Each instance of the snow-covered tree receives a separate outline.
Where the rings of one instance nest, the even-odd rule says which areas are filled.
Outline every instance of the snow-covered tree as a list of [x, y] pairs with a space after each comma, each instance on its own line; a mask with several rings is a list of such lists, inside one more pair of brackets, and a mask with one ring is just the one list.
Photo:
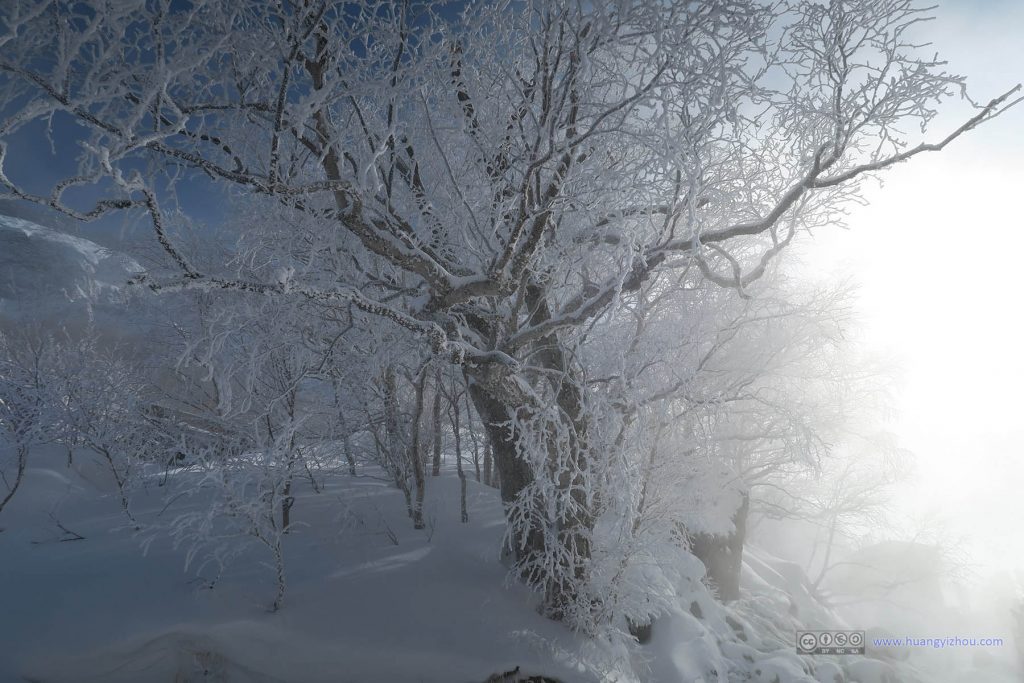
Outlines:
[[49, 372], [54, 354], [54, 342], [49, 337], [27, 334], [16, 340], [7, 335], [0, 335], [0, 428], [5, 446], [0, 453], [0, 513], [18, 491], [24, 478], [31, 450], [38, 445], [57, 441], [62, 427], [59, 410], [55, 410], [54, 389]]
[[[925, 16], [907, 0], [760, 3], [752, 0], [668, 3], [656, 0], [534, 1], [467, 5], [461, 13], [442, 1], [237, 3], [226, 0], [196, 0], [190, 3], [11, 2], [4, 5], [0, 92], [9, 105], [0, 124], [0, 182], [10, 194], [86, 219], [123, 209], [148, 218], [165, 261], [135, 281], [155, 292], [239, 293], [300, 305], [314, 330], [341, 311], [364, 333], [405, 351], [412, 385], [430, 363], [453, 363], [464, 373], [476, 411], [486, 427], [509, 521], [508, 541], [523, 576], [542, 592], [545, 613], [587, 629], [607, 613], [595, 585], [595, 534], [605, 502], [615, 497], [610, 431], [623, 420], [614, 395], [595, 385], [586, 347], [592, 329], [645, 307], [665, 287], [693, 273], [744, 295], [800, 231], [835, 222], [867, 177], [921, 153], [938, 150], [1007, 107], [1012, 91], [993, 99], [957, 129], [929, 139], [903, 132], [927, 127], [941, 99], [960, 92], [964, 82], [915, 45], [910, 29]], [[240, 271], [234, 261], [191, 257], [179, 238], [172, 201], [185, 213], [196, 209], [173, 194], [175, 182], [184, 178], [203, 187], [210, 202], [229, 195], [236, 205], [277, 206], [304, 229], [275, 263]], [[23, 182], [7, 153], [7, 139], [51, 130], [40, 121], [63, 127], [79, 146], [80, 170], [41, 195]], [[381, 376], [387, 422], [394, 422], [397, 369]], [[646, 453], [661, 436], [657, 428], [629, 447]], [[654, 347], [634, 362], [666, 362]], [[696, 435], [696, 417], [671, 426]], [[99, 199], [89, 207], [75, 202], [89, 189]], [[684, 461], [701, 476], [712, 476], [694, 460]], [[413, 470], [418, 510], [422, 475]]]
[[14, 495], [23, 477], [31, 449], [44, 444], [59, 444], [67, 448], [69, 463], [87, 453], [100, 459], [102, 468], [110, 477], [116, 488], [123, 512], [132, 523], [136, 522], [130, 509], [130, 492], [136, 481], [137, 467], [163, 448], [158, 435], [145, 413], [146, 378], [138, 367], [116, 346], [103, 344], [95, 330], [87, 329], [74, 337], [53, 335], [30, 331], [0, 337], [0, 419], [6, 444], [12, 449], [15, 461], [11, 476], [4, 470], [0, 471], [7, 488], [0, 505], [0, 511]]

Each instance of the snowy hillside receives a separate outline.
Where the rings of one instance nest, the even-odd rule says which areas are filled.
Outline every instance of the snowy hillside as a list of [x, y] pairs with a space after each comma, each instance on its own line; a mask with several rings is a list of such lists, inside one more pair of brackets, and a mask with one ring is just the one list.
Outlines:
[[[836, 613], [820, 601], [801, 565], [750, 538], [744, 550], [739, 598], [724, 605], [707, 586], [702, 562], [666, 536], [621, 554], [612, 543], [588, 559], [601, 591], [638, 603], [657, 597], [650, 642], [589, 635], [538, 614], [542, 596], [510, 576], [509, 563], [500, 560], [507, 518], [496, 489], [467, 474], [467, 522], [460, 521], [460, 483], [449, 446], [482, 441], [483, 429], [459, 428], [459, 400], [453, 401], [451, 439], [438, 439], [448, 459], [437, 477], [426, 477], [422, 529], [416, 529], [376, 430], [389, 407], [371, 408], [376, 395], [359, 393], [381, 375], [352, 362], [333, 382], [310, 388], [288, 375], [308, 340], [282, 345], [292, 356], [272, 356], [281, 350], [276, 323], [259, 339], [243, 338], [238, 347], [244, 357], [279, 358], [265, 382], [247, 384], [245, 363], [232, 383], [218, 379], [204, 405], [202, 377], [153, 375], [156, 390], [138, 388], [132, 366], [74, 344], [33, 356], [30, 348], [12, 347], [8, 367], [7, 433], [0, 433], [0, 494], [18, 489], [0, 516], [0, 682], [75, 683], [363, 683], [967, 683], [1011, 683], [1017, 675], [986, 652], [878, 649], [863, 656], [813, 657], [797, 654], [794, 636], [799, 629], [866, 628], [897, 623], [883, 611], [875, 621], [855, 612]], [[124, 255], [24, 220], [0, 216], [0, 326], [27, 323], [69, 327], [92, 322], [100, 333], [125, 335], [146, 319], [125, 285], [140, 266]], [[223, 315], [207, 319], [217, 344], [241, 330], [237, 306], [229, 301]], [[306, 420], [271, 428], [280, 405], [299, 407]], [[286, 305], [276, 313], [304, 319], [305, 311]], [[896, 635], [942, 630], [931, 622]], [[358, 429], [338, 423], [365, 411]], [[279, 584], [284, 596], [281, 609], [270, 610]], [[430, 405], [422, 383], [414, 406]], [[428, 392], [440, 409], [445, 387]], [[28, 460], [18, 460], [16, 444], [27, 444]], [[600, 534], [619, 533], [606, 516]], [[615, 616], [621, 633], [627, 632], [626, 612]], [[20, 487], [15, 486], [19, 462], [27, 463]], [[282, 394], [265, 387], [284, 377]], [[262, 414], [251, 406], [269, 395]], [[285, 506], [292, 521], [276, 523]], [[47, 381], [33, 385], [41, 367]]]
[[79, 324], [113, 315], [127, 302], [129, 295], [124, 286], [131, 276], [141, 271], [140, 265], [126, 255], [111, 251], [88, 240], [66, 234], [23, 219], [0, 215], [0, 327], [21, 322]]

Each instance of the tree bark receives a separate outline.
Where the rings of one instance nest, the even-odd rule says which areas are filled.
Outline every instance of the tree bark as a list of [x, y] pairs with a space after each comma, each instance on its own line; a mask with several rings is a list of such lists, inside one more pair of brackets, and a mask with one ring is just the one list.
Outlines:
[[282, 521], [282, 532], [287, 533], [291, 524], [291, 510], [294, 504], [295, 498], [291, 495], [292, 485], [290, 476], [286, 481], [283, 490], [283, 499], [281, 503]]
[[[356, 462], [351, 448], [350, 437], [351, 436], [344, 412], [339, 405], [338, 410], [338, 422], [342, 432], [342, 443], [343, 453], [347, 462], [350, 476], [356, 476]], [[338, 390], [336, 381], [334, 386], [335, 396], [335, 403], [337, 407], [339, 403]]]
[[425, 494], [425, 486], [424, 455], [422, 441], [421, 419], [424, 407], [424, 398], [426, 379], [426, 370], [425, 368], [416, 379], [414, 385], [416, 398], [414, 413], [412, 419], [412, 446], [408, 453], [411, 463], [411, 467], [415, 489], [415, 496], [412, 516], [414, 529], [424, 529], [423, 506]]
[[28, 448], [22, 444], [16, 447], [17, 458], [16, 471], [14, 483], [9, 485], [9, 490], [2, 500], [0, 500], [0, 510], [1, 512], [13, 497], [20, 486], [23, 479], [26, 468]]
[[377, 443], [378, 449], [384, 451], [384, 460], [388, 467], [397, 487], [403, 492], [407, 506], [407, 511], [410, 518], [414, 518], [414, 510], [411, 492], [408, 485], [407, 471], [408, 451], [404, 433], [401, 429], [395, 372], [393, 366], [387, 365], [383, 373], [383, 385], [385, 421], [385, 444]]
[[457, 399], [450, 402], [450, 414], [454, 437], [454, 443], [457, 472], [460, 482], [460, 519], [462, 523], [468, 523], [469, 519], [467, 505], [467, 478], [463, 467], [461, 441], [460, 426], [460, 408], [459, 401]]
[[[523, 578], [543, 585], [545, 614], [557, 620], [563, 619], [569, 604], [576, 598], [575, 589], [586, 580], [586, 569], [591, 552], [590, 533], [593, 523], [584, 480], [587, 466], [587, 422], [583, 410], [580, 382], [561, 347], [556, 343], [537, 353], [534, 358], [543, 363], [545, 368], [557, 371], [561, 378], [555, 388], [557, 405], [573, 436], [568, 454], [556, 451], [560, 447], [553, 438], [549, 441], [548, 476], [552, 476], [560, 498], [555, 520], [546, 521], [553, 527], [543, 528], [536, 523], [525, 528], [512, 528], [511, 539], [516, 560], [521, 565], [545, 566], [542, 557], [546, 550], [545, 537], [554, 537], [566, 552], [557, 553], [562, 563], [555, 574], [548, 571], [542, 576], [528, 576]], [[495, 396], [500, 393], [475, 382], [470, 382], [471, 396], [487, 430], [500, 483], [501, 497], [507, 511], [534, 479], [534, 474], [518, 452], [519, 436], [510, 425], [519, 407]]]
[[708, 578], [717, 590], [719, 598], [724, 602], [729, 602], [739, 598], [739, 587], [742, 565], [742, 557], [746, 534], [746, 524], [749, 511], [749, 494], [744, 493], [741, 504], [733, 516], [734, 532], [724, 535], [696, 534], [692, 538], [691, 552], [700, 559], [706, 568]]
[[357, 472], [356, 467], [356, 463], [352, 451], [349, 434], [345, 434], [343, 438], [343, 450], [348, 466], [350, 476], [356, 476]]
[[486, 486], [491, 487], [493, 486], [492, 476], [493, 464], [492, 446], [488, 437], [485, 449], [483, 467], [483, 482]]
[[[470, 398], [466, 392], [466, 413], [468, 429], [467, 430], [473, 450], [473, 461], [476, 481], [481, 483], [481, 468], [479, 448], [479, 441], [473, 423], [473, 416]], [[453, 388], [452, 392], [455, 397], [453, 400], [457, 411], [459, 409], [461, 394], [456, 394], [456, 390], [453, 382]]]
[[[518, 439], [514, 431], [508, 424], [513, 416], [510, 409], [479, 384], [470, 381], [470, 394], [478, 413], [481, 417], [488, 435], [489, 449], [492, 453], [493, 466], [499, 476], [499, 488], [501, 499], [507, 510], [516, 500], [519, 493], [532, 483], [533, 477], [528, 464], [519, 457], [516, 446]], [[512, 539], [512, 551], [519, 562], [525, 560], [533, 553], [544, 552], [543, 532], [539, 529], [529, 529]]]
[[[568, 552], [559, 553], [562, 562], [571, 561], [573, 566], [560, 566], [561, 573], [572, 583], [549, 582], [545, 588], [545, 609], [552, 618], [562, 621], [567, 606], [576, 598], [575, 588], [585, 582], [591, 551], [590, 541], [593, 519], [587, 495], [588, 487], [585, 477], [589, 466], [588, 441], [589, 426], [583, 403], [583, 378], [555, 332], [539, 339], [535, 361], [546, 370], [556, 394], [556, 401], [571, 436], [563, 466], [559, 445], [552, 439], [549, 443], [549, 468], [553, 471], [560, 496], [568, 499], [557, 512], [556, 527], [558, 543]], [[532, 311], [531, 324], [538, 325], [548, 321], [551, 316], [546, 293], [542, 288], [531, 284], [527, 287], [526, 299]]]
[[435, 372], [434, 383], [434, 390], [432, 410], [432, 431], [433, 441], [432, 468], [431, 475], [435, 477], [440, 475], [442, 447], [441, 410], [441, 388], [442, 376], [439, 364]]

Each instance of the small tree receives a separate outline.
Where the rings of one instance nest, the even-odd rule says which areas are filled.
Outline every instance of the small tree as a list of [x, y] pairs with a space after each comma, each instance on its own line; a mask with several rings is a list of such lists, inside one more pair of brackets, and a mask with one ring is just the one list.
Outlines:
[[140, 370], [114, 347], [104, 350], [96, 330], [87, 329], [75, 337], [62, 337], [27, 331], [17, 336], [0, 336], [0, 396], [6, 440], [14, 450], [16, 465], [13, 479], [4, 477], [8, 490], [0, 509], [12, 498], [24, 474], [30, 449], [46, 443], [61, 444], [67, 448], [69, 467], [78, 449], [90, 452], [102, 459], [116, 485], [123, 511], [131, 523], [136, 522], [129, 508], [129, 494], [137, 463], [144, 462], [155, 445], [154, 434], [143, 413], [147, 381]]
[[55, 441], [63, 428], [61, 411], [54, 409], [61, 391], [54, 384], [50, 373], [54, 356], [54, 342], [50, 338], [28, 334], [17, 340], [0, 333], [0, 433], [3, 437], [0, 465], [0, 481], [3, 485], [0, 495], [0, 513], [4, 509], [18, 491], [24, 478], [32, 448], [38, 445]]

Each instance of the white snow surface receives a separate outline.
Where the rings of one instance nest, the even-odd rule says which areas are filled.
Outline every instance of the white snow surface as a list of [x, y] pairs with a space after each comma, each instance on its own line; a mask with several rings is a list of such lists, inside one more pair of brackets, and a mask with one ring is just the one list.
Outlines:
[[[227, 569], [213, 590], [204, 588], [215, 568], [184, 569], [185, 551], [157, 538], [144, 555], [135, 531], [126, 527], [116, 495], [98, 480], [90, 463], [66, 468], [66, 453], [52, 452], [46, 463], [29, 469], [22, 489], [0, 517], [0, 559], [0, 681], [143, 683], [150, 681], [439, 681], [482, 681], [495, 672], [521, 667], [521, 672], [551, 675], [567, 682], [599, 680], [591, 663], [578, 660], [587, 650], [585, 641], [534, 612], [535, 596], [522, 586], [505, 584], [506, 569], [498, 560], [503, 523], [500, 503], [493, 490], [471, 483], [469, 524], [459, 523], [457, 479], [448, 474], [435, 481], [427, 509], [428, 530], [413, 531], [400, 492], [372, 475], [331, 479], [322, 493], [302, 492], [294, 509], [295, 530], [287, 540], [289, 582], [285, 607], [275, 614], [267, 611], [274, 594], [273, 576], [259, 547]], [[156, 514], [164, 505], [156, 476], [136, 514]], [[57, 521], [86, 538], [63, 541]], [[202, 496], [195, 496], [188, 505], [202, 505]]]
[[[429, 481], [425, 531], [413, 531], [401, 494], [372, 469], [327, 478], [322, 493], [304, 487], [293, 510], [294, 530], [286, 539], [288, 591], [282, 611], [269, 612], [275, 588], [266, 552], [258, 546], [228, 567], [212, 590], [213, 565], [185, 567], [185, 551], [158, 537], [142, 552], [141, 535], [125, 524], [116, 493], [101, 464], [77, 453], [71, 467], [62, 448], [38, 452], [21, 489], [0, 518], [0, 681], [35, 681], [40, 683], [287, 682], [483, 683], [492, 674], [519, 667], [522, 674], [544, 674], [563, 682], [684, 683], [874, 683], [953, 680], [1007, 683], [1018, 679], [995, 668], [945, 677], [910, 664], [865, 657], [807, 658], [795, 653], [794, 630], [801, 625], [839, 626], [837, 618], [812, 598], [799, 568], [757, 548], [747, 552], [742, 599], [725, 608], [701, 585], [679, 588], [680, 606], [656, 620], [652, 641], [621, 655], [536, 614], [537, 597], [519, 584], [509, 583], [499, 557], [504, 521], [497, 492], [469, 480], [469, 524], [459, 523], [458, 480], [450, 470]], [[163, 473], [155, 473], [134, 500], [137, 517], [152, 520], [165, 508]], [[184, 505], [205, 505], [204, 495], [194, 495]], [[73, 541], [57, 523], [85, 538]], [[192, 476], [179, 469], [167, 477]]]

